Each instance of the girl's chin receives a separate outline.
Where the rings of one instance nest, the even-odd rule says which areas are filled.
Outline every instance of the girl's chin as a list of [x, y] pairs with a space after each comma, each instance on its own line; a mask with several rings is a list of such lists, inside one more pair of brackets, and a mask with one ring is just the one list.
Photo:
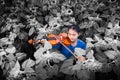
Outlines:
[[72, 39], [69, 40], [72, 42], [76, 42], [78, 40]]
[[71, 42], [75, 42], [75, 40], [70, 40]]

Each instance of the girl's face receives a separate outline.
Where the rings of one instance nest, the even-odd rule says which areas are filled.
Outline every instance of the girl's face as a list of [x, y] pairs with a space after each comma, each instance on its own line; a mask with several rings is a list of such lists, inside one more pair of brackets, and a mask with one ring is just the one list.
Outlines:
[[73, 29], [69, 29], [68, 32], [68, 36], [71, 42], [75, 42], [78, 38], [79, 37], [79, 33], [78, 33], [74, 30]]

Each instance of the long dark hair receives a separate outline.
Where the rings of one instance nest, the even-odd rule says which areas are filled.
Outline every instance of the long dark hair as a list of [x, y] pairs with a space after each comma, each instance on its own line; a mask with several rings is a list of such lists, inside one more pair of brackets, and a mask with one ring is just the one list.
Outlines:
[[80, 27], [77, 25], [73, 24], [69, 26], [68, 29], [68, 30], [71, 29], [75, 30], [79, 35], [80, 31]]

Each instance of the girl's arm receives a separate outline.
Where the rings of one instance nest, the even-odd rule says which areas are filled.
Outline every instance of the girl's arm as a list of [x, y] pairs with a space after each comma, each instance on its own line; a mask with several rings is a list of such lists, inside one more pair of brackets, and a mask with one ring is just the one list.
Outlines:
[[51, 47], [54, 49], [60, 49], [61, 45], [62, 46], [60, 43]]
[[[51, 47], [54, 49], [59, 49], [61, 46], [61, 44], [59, 43]], [[44, 44], [46, 40], [47, 39], [44, 39], [40, 40], [40, 42]]]

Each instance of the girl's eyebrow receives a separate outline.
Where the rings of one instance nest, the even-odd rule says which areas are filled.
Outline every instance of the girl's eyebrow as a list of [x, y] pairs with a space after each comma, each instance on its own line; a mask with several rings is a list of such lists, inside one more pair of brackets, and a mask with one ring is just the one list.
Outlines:
[[69, 33], [67, 34], [76, 35], [73, 33], [74, 34]]

